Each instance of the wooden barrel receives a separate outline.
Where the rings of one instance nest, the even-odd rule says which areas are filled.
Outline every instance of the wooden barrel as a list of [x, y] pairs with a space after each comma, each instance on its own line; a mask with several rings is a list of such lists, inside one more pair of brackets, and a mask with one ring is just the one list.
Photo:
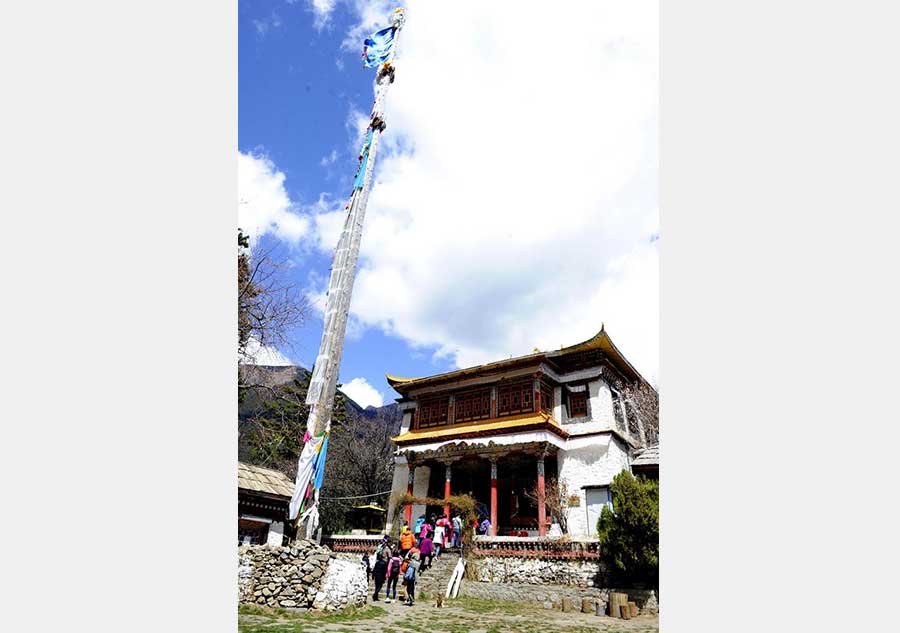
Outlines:
[[617, 618], [621, 617], [620, 608], [621, 605], [626, 604], [627, 600], [627, 595], [619, 592], [610, 592], [608, 598], [609, 616]]

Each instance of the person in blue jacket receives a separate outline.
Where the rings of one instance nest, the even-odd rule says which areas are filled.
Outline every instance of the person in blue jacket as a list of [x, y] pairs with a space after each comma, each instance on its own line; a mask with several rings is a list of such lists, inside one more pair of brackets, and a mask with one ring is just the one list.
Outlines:
[[420, 535], [422, 526], [425, 522], [425, 516], [423, 513], [417, 520], [415, 524], [413, 532], [416, 540], [416, 545], [418, 546], [422, 540]]

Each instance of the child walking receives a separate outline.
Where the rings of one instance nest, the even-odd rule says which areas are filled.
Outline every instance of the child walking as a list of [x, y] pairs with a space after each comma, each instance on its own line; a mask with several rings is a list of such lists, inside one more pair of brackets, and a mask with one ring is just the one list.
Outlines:
[[389, 540], [385, 537], [377, 550], [376, 559], [373, 570], [373, 576], [375, 587], [373, 598], [373, 602], [379, 602], [378, 596], [386, 578], [387, 562], [391, 555], [389, 545]]
[[419, 553], [419, 559], [424, 570], [430, 567], [433, 559], [434, 546], [432, 541], [428, 536], [422, 537]]
[[397, 583], [400, 575], [400, 571], [402, 560], [399, 556], [395, 554], [388, 563], [386, 575], [387, 584], [385, 591], [386, 602], [390, 603], [397, 600]]
[[406, 592], [406, 599], [404, 603], [407, 606], [413, 606], [415, 602], [415, 588], [417, 576], [420, 568], [420, 559], [419, 550], [413, 547], [407, 555], [407, 568], [404, 577]]

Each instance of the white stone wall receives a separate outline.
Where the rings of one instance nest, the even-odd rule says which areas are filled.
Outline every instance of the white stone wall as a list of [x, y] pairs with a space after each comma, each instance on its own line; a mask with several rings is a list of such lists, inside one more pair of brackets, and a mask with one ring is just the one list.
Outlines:
[[274, 521], [270, 524], [266, 544], [274, 546], [281, 546], [283, 543], [284, 527], [284, 523], [279, 521]]
[[567, 392], [561, 387], [555, 387], [553, 391], [554, 404], [553, 409], [553, 418], [561, 424], [565, 422], [565, 416], [566, 412], [563, 400], [565, 397]]
[[[394, 529], [393, 521], [395, 505], [394, 498], [406, 494], [408, 483], [408, 467], [404, 456], [397, 456], [395, 463], [394, 477], [392, 483], [392, 495], [389, 504], [385, 531], [390, 534]], [[413, 495], [421, 497], [427, 496], [428, 484], [430, 476], [430, 467], [421, 465], [415, 468], [413, 491]], [[413, 505], [413, 523], [420, 514], [425, 513], [425, 505]], [[398, 519], [399, 523], [398, 530], [405, 520], [405, 513], [401, 513]]]
[[[431, 468], [428, 466], [416, 466], [413, 492], [414, 496], [421, 497], [426, 497], [428, 492], [428, 487]], [[426, 505], [413, 505], [412, 516], [413, 526], [418, 516], [426, 512]]]
[[618, 438], [612, 437], [607, 446], [593, 445], [571, 450], [560, 450], [557, 456], [560, 479], [566, 482], [569, 493], [579, 495], [580, 501], [578, 507], [571, 507], [568, 511], [568, 523], [569, 533], [574, 536], [593, 536], [594, 526], [587, 526], [587, 507], [584, 486], [608, 485], [616, 474], [629, 468], [629, 457], [627, 448]]
[[[392, 492], [389, 501], [385, 531], [390, 534], [393, 529], [393, 521], [396, 505], [395, 498], [405, 493], [407, 488], [408, 476], [408, 468], [405, 458], [399, 456], [395, 461], [394, 477], [392, 483]], [[404, 517], [400, 517], [401, 522]]]
[[339, 559], [335, 557], [330, 560], [326, 571], [313, 603], [313, 608], [329, 611], [341, 609], [350, 606], [360, 607], [365, 605], [368, 592], [368, 584], [366, 572], [360, 563]]
[[408, 432], [410, 428], [412, 417], [412, 413], [413, 409], [410, 409], [403, 412], [403, 415], [400, 430], [400, 434]]
[[589, 412], [592, 423], [600, 423], [605, 425], [605, 428], [615, 428], [615, 421], [613, 409], [612, 395], [609, 387], [605, 381], [601, 380], [596, 380], [588, 383], [589, 401]]
[[469, 560], [470, 574], [476, 581], [495, 583], [514, 583], [526, 585], [543, 585], [550, 584], [586, 587], [593, 586], [600, 576], [600, 563], [592, 560], [556, 560], [533, 558], [499, 557], [479, 557]]

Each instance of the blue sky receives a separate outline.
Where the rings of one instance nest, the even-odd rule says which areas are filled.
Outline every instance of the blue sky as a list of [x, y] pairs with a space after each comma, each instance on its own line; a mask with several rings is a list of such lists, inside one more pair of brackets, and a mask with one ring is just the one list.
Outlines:
[[[410, 0], [397, 62], [397, 80], [388, 96], [384, 142], [377, 161], [340, 379], [362, 404], [390, 402], [396, 395], [384, 381], [384, 372], [417, 377], [577, 342], [594, 335], [603, 322], [615, 342], [650, 381], [658, 382], [658, 292], [657, 127], [658, 39], [656, 2], [577, 3], [565, 30], [549, 28], [547, 12], [518, 3], [439, 3]], [[347, 194], [356, 167], [360, 133], [372, 104], [372, 71], [363, 68], [360, 59], [363, 35], [388, 24], [393, 3], [357, 0], [262, 0], [239, 3], [239, 76], [240, 225], [254, 236], [256, 249], [274, 248], [291, 266], [287, 273], [320, 306]], [[279, 351], [292, 361], [310, 367], [320, 342], [321, 320], [318, 313], [297, 333], [294, 348]], [[535, 58], [527, 47], [536, 35], [550, 54]]]
[[[316, 15], [302, 3], [290, 4], [281, 0], [239, 2], [239, 150], [245, 154], [265, 154], [285, 175], [284, 187], [292, 200], [302, 204], [314, 204], [325, 191], [340, 199], [348, 192], [358, 162], [350, 150], [352, 133], [347, 129], [348, 112], [355, 110], [366, 112], [372, 107], [372, 71], [361, 66], [360, 50], [341, 50], [342, 34], [353, 26], [352, 13], [343, 5], [336, 7], [328, 26], [318, 30], [314, 25]], [[386, 405], [399, 395], [385, 383], [384, 374], [389, 371], [399, 375], [422, 376], [455, 368], [448, 358], [433, 358], [429, 350], [414, 350], [400, 338], [386, 336], [379, 328], [368, 328], [364, 334], [352, 331], [346, 341], [341, 366], [341, 380], [347, 382], [360, 377], [381, 394]], [[331, 256], [318, 252], [302, 252], [273, 235], [265, 233], [259, 241], [259, 249], [276, 248], [276, 254], [297, 264], [287, 273], [299, 284], [306, 287], [310, 273], [328, 277]], [[295, 331], [296, 342], [293, 350], [279, 350], [289, 359], [310, 369], [318, 350], [323, 322], [317, 313], [306, 325]], [[371, 392], [353, 390], [362, 399]]]

